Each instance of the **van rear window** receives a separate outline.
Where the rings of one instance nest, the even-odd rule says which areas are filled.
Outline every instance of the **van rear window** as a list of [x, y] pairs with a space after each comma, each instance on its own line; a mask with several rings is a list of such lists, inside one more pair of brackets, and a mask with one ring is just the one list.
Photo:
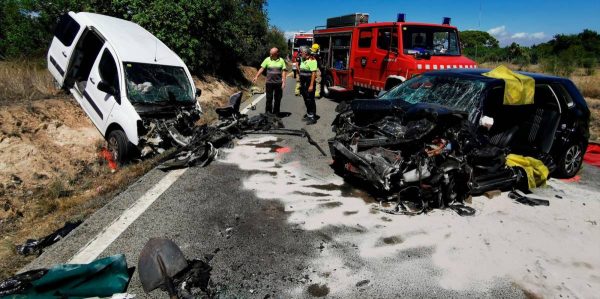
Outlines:
[[71, 45], [80, 28], [80, 24], [76, 21], [69, 15], [65, 13], [60, 19], [58, 24], [55, 29], [54, 35], [59, 39], [61, 43], [67, 47]]

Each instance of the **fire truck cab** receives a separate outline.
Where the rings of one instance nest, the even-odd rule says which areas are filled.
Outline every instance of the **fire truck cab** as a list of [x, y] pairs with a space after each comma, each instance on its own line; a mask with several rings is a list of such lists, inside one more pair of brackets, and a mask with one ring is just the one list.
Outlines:
[[291, 54], [290, 58], [292, 62], [292, 68], [295, 74], [297, 72], [298, 66], [297, 62], [299, 47], [305, 46], [310, 48], [313, 43], [313, 35], [314, 34], [310, 33], [301, 32], [294, 34], [293, 38], [288, 40], [288, 49], [291, 49]]
[[364, 13], [355, 14], [328, 19], [325, 27], [318, 27], [313, 31], [315, 42], [321, 46], [321, 64], [323, 95], [329, 97], [332, 92], [357, 91], [374, 92], [388, 90], [409, 78], [427, 71], [455, 68], [476, 68], [475, 62], [462, 56], [458, 31], [456, 27], [450, 26], [450, 18], [444, 18], [443, 24], [437, 24], [406, 22], [404, 14], [399, 14], [396, 22], [384, 22], [368, 23], [369, 15]]

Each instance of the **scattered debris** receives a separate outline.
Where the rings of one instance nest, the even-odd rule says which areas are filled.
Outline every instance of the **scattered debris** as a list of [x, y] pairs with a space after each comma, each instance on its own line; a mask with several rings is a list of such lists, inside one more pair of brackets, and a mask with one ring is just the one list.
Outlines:
[[[115, 294], [123, 294], [128, 286], [132, 271], [127, 268], [126, 260], [124, 255], [120, 254], [96, 260], [88, 264], [67, 264], [57, 265], [49, 269], [41, 269], [29, 271], [10, 278], [0, 283], [0, 296], [17, 295], [27, 298], [31, 297], [40, 298], [77, 298], [100, 297], [109, 297]], [[133, 298], [131, 297], [121, 297], [117, 296], [117, 298]]]
[[171, 298], [195, 298], [212, 297], [210, 288], [210, 273], [212, 269], [207, 262], [196, 259], [190, 261], [186, 260], [179, 247], [172, 240], [157, 238], [153, 238], [148, 241], [140, 254], [138, 265], [139, 276], [143, 289], [147, 293], [159, 288], [167, 292]]
[[509, 198], [513, 199], [519, 203], [526, 205], [533, 206], [540, 206], [538, 205], [548, 206], [551, 204], [548, 200], [533, 198], [523, 195], [522, 195], [515, 191], [512, 191], [508, 194]]
[[0, 283], [0, 296], [5, 296], [22, 293], [22, 292], [33, 287], [31, 283], [45, 275], [49, 271], [46, 269], [39, 269], [37, 270], [33, 270], [22, 273], [9, 278], [1, 282]]
[[[285, 129], [281, 119], [275, 115], [269, 114], [262, 114], [251, 117], [239, 113], [239, 108], [241, 101], [242, 93], [238, 92], [230, 97], [230, 105], [216, 110], [220, 118], [215, 124], [196, 127], [189, 121], [195, 118], [184, 121], [191, 132], [185, 132], [181, 136], [173, 125], [168, 135], [164, 132], [150, 139], [146, 138], [146, 143], [150, 140], [167, 140], [166, 135], [177, 141], [179, 148], [167, 157], [158, 168], [164, 170], [196, 166], [205, 166], [212, 162], [217, 154], [220, 147], [233, 146], [232, 140], [248, 134], [262, 134], [285, 135], [304, 137], [325, 156], [324, 150], [314, 141], [306, 130]], [[167, 126], [161, 125], [157, 127], [170, 128]]]
[[16, 252], [22, 255], [41, 254], [43, 249], [57, 242], [69, 234], [73, 230], [83, 222], [81, 221], [77, 221], [73, 222], [68, 222], [61, 228], [49, 235], [39, 239], [29, 239], [22, 245], [16, 245]]

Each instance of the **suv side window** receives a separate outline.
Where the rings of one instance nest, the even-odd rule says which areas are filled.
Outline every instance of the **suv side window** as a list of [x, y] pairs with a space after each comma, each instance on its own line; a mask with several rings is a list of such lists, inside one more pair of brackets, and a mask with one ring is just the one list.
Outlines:
[[70, 15], [66, 14], [61, 17], [57, 26], [56, 27], [54, 34], [60, 41], [63, 45], [67, 46], [71, 46], [72, 43], [80, 28], [80, 26]]
[[563, 85], [559, 83], [554, 83], [550, 85], [556, 93], [559, 99], [563, 105], [565, 105], [570, 108], [574, 106], [574, 103], [572, 97]]
[[361, 48], [370, 48], [372, 39], [372, 29], [362, 29], [361, 31], [360, 29], [359, 36], [358, 47]]
[[119, 87], [118, 72], [116, 63], [111, 53], [106, 48], [102, 55], [101, 59], [99, 63], [99, 71], [101, 79], [114, 88], [118, 91]]
[[378, 29], [377, 44], [377, 48], [388, 51], [386, 50], [393, 50], [397, 51], [398, 47], [398, 32], [391, 27], [389, 28], [382, 28]]

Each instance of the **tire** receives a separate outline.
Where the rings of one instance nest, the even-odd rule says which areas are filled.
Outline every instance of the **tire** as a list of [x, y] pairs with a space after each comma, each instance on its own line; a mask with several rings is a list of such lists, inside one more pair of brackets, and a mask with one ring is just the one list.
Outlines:
[[124, 165], [129, 159], [131, 152], [131, 148], [130, 143], [126, 136], [125, 132], [119, 129], [115, 129], [109, 133], [107, 140], [108, 144], [108, 149], [112, 156], [114, 161], [120, 165]]
[[322, 90], [321, 95], [324, 97], [331, 99], [332, 97], [330, 87], [332, 87], [333, 83], [333, 80], [330, 75], [326, 76], [324, 82], [322, 82]]
[[557, 166], [556, 172], [556, 176], [560, 178], [571, 178], [575, 176], [581, 168], [583, 163], [584, 150], [582, 142], [573, 142], [568, 145], [562, 153], [559, 158], [559, 162]]

